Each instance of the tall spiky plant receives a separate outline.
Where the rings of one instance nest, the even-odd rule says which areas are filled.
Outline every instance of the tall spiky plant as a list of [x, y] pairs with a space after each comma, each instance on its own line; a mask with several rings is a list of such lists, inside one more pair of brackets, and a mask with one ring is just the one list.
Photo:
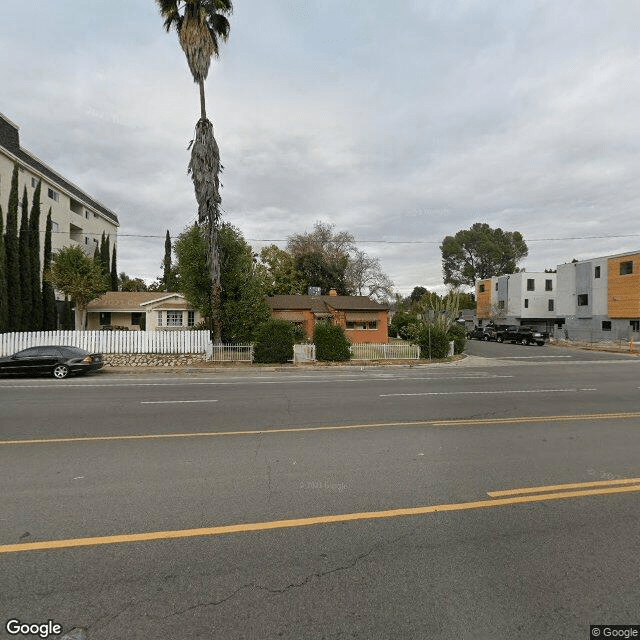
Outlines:
[[20, 273], [21, 311], [20, 326], [19, 331], [30, 331], [32, 313], [31, 268], [30, 236], [29, 227], [29, 210], [27, 189], [25, 185], [21, 203], [21, 218], [19, 236], [19, 250], [18, 261]]
[[219, 149], [214, 136], [213, 125], [207, 118], [204, 88], [204, 82], [208, 75], [211, 59], [219, 56], [219, 40], [226, 41], [229, 35], [230, 25], [226, 16], [231, 14], [233, 9], [231, 0], [156, 0], [167, 32], [174, 28], [177, 32], [180, 44], [185, 54], [194, 81], [199, 85], [200, 97], [200, 117], [195, 128], [195, 137], [191, 144], [191, 158], [188, 169], [193, 181], [198, 208], [199, 225], [207, 241], [209, 267], [212, 281], [212, 291], [213, 313], [212, 322], [215, 342], [221, 342], [220, 310], [221, 296], [219, 253], [217, 238], [220, 214], [219, 174], [221, 169]]

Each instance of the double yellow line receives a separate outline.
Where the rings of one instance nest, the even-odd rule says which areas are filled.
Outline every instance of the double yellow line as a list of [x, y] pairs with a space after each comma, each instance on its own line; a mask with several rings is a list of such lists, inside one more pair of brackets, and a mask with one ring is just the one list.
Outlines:
[[487, 508], [518, 504], [526, 504], [546, 501], [635, 492], [640, 491], [640, 477], [622, 479], [532, 487], [489, 492], [490, 500], [435, 505], [368, 512], [360, 512], [251, 523], [247, 523], [192, 529], [55, 540], [14, 544], [0, 545], [0, 554], [5, 554], [29, 551], [46, 550], [187, 538], [216, 536], [228, 534], [253, 532], [364, 520], [370, 520]]

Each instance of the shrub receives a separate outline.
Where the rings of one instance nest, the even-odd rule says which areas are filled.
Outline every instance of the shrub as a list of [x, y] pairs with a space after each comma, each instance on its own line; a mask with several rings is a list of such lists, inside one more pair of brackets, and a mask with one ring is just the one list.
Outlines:
[[306, 341], [306, 334], [303, 326], [299, 324], [292, 323], [294, 332], [294, 339], [295, 343], [300, 343]]
[[421, 351], [421, 358], [434, 358], [439, 359], [447, 357], [449, 350], [449, 343], [450, 339], [447, 332], [443, 328], [433, 324], [425, 326], [418, 337], [418, 341]]
[[351, 353], [349, 348], [350, 344], [342, 328], [327, 322], [319, 322], [315, 325], [314, 334], [314, 341], [316, 348], [316, 358], [320, 361], [344, 361], [351, 359]]
[[458, 354], [463, 352], [466, 344], [466, 331], [465, 326], [457, 323], [453, 323], [450, 327], [448, 331], [449, 340], [454, 340], [454, 353]]
[[262, 363], [283, 363], [293, 359], [293, 346], [295, 341], [293, 324], [283, 320], [271, 319], [257, 326], [255, 334], [254, 361]]

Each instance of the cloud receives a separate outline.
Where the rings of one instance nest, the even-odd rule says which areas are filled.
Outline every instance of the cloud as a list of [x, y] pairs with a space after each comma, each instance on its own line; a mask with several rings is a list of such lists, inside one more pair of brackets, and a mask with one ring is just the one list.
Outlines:
[[[540, 241], [535, 239], [630, 234], [640, 200], [637, 174], [640, 128], [635, 112], [640, 90], [633, 80], [640, 70], [635, 30], [640, 10], [634, 0], [499, 3], [462, 1], [406, 2], [390, 11], [385, 3], [307, 3], [246, 0], [236, 5], [230, 38], [207, 81], [207, 102], [222, 153], [224, 215], [250, 239], [279, 239], [310, 228], [320, 218], [363, 239], [389, 242], [363, 243], [361, 248], [377, 257], [403, 294], [417, 285], [436, 287], [443, 284], [438, 245], [442, 238], [479, 221], [522, 232], [529, 243], [528, 270], [541, 270], [565, 261], [639, 247], [639, 239]], [[159, 273], [165, 229], [175, 235], [196, 216], [195, 200], [186, 169], [189, 143], [199, 111], [197, 88], [192, 82], [175, 34], [166, 34], [153, 3], [89, 6], [78, 0], [70, 0], [61, 7], [45, 3], [15, 5], [12, 25], [0, 26], [0, 59], [21, 61], [0, 66], [0, 82], [13, 90], [4, 95], [0, 110], [20, 125], [23, 145], [115, 211], [121, 219], [120, 266], [129, 273], [151, 279]], [[401, 240], [424, 240], [424, 244], [391, 244]]]

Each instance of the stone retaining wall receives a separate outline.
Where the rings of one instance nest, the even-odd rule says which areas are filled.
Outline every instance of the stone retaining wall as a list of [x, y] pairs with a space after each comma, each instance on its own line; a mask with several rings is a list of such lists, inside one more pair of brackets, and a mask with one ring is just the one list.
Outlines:
[[199, 365], [205, 362], [205, 354], [103, 354], [103, 358], [105, 366], [124, 367], [179, 367]]

